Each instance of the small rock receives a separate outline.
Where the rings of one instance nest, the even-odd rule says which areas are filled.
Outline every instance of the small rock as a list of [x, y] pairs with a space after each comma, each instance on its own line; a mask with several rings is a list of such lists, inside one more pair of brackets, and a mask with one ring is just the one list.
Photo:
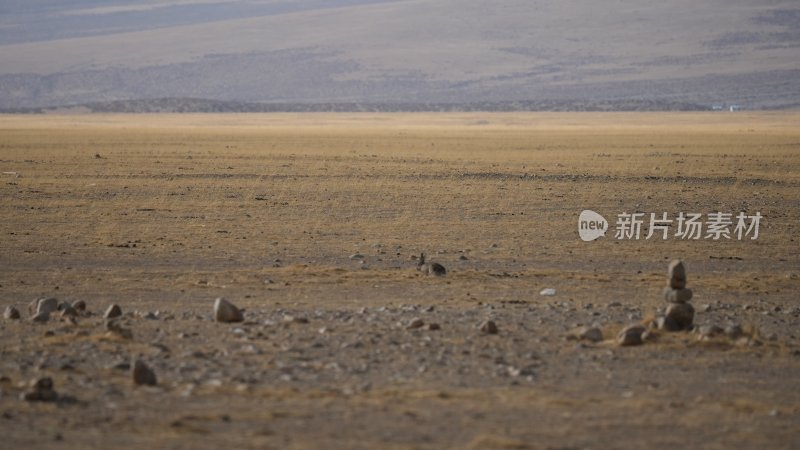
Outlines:
[[300, 317], [289, 315], [284, 315], [283, 320], [286, 323], [290, 323], [305, 324], [309, 323], [309, 319], [305, 317]]
[[49, 321], [50, 316], [49, 312], [45, 311], [44, 312], [40, 312], [36, 314], [30, 318], [31, 322], [40, 323], [45, 323]]
[[52, 297], [50, 298], [43, 298], [39, 299], [37, 304], [36, 311], [37, 314], [45, 312], [48, 313], [54, 312], [58, 310], [59, 303], [57, 299]]
[[81, 300], [78, 300], [72, 304], [72, 307], [77, 311], [82, 312], [86, 311], [86, 305], [85, 301]]
[[687, 283], [687, 279], [685, 267], [682, 261], [678, 260], [673, 260], [669, 265], [668, 270], [669, 286], [674, 289], [681, 289], [685, 288]]
[[440, 330], [441, 328], [439, 324], [437, 323], [431, 323], [426, 326], [427, 330], [431, 331]]
[[29, 303], [27, 308], [28, 310], [28, 314], [31, 316], [37, 313], [38, 305], [40, 298], [36, 298]]
[[545, 288], [541, 290], [539, 294], [542, 296], [555, 296], [556, 294], [556, 289], [552, 288]]
[[57, 309], [58, 311], [62, 311], [67, 308], [72, 306], [71, 305], [70, 303], [66, 301], [63, 301], [59, 303]]
[[13, 306], [7, 306], [4, 312], [4, 318], [6, 319], [13, 320], [17, 320], [21, 318], [21, 316], [18, 310]]
[[132, 330], [122, 327], [117, 320], [106, 320], [105, 325], [105, 329], [110, 333], [119, 337], [126, 339], [132, 339], [133, 337]]
[[620, 346], [634, 346], [643, 344], [643, 335], [646, 330], [644, 326], [640, 325], [631, 325], [626, 327], [621, 330], [617, 337], [617, 341]]
[[29, 391], [22, 394], [22, 399], [26, 401], [35, 401], [50, 402], [58, 399], [58, 394], [53, 388], [53, 380], [49, 377], [41, 377], [43, 378], [36, 379], [31, 382]]
[[687, 288], [676, 289], [669, 287], [665, 287], [663, 292], [665, 300], [671, 303], [685, 303], [691, 300], [693, 296], [692, 290]]
[[738, 339], [744, 336], [744, 332], [741, 326], [737, 324], [733, 324], [727, 326], [724, 330], [725, 335], [732, 339]]
[[130, 362], [126, 361], [119, 361], [108, 366], [107, 369], [112, 370], [127, 371], [131, 370], [131, 366]]
[[62, 309], [60, 314], [60, 318], [64, 319], [68, 317], [77, 317], [78, 313], [76, 309], [69, 305], [68, 305], [63, 309]]
[[223, 298], [220, 297], [215, 300], [214, 307], [214, 315], [215, 321], [225, 323], [242, 322], [244, 318], [241, 310], [231, 303]]
[[583, 340], [593, 342], [599, 342], [604, 339], [602, 331], [600, 328], [592, 326], [584, 326], [576, 329], [572, 331], [568, 337], [579, 340]]
[[420, 328], [424, 326], [424, 321], [420, 318], [413, 318], [408, 324], [406, 328], [409, 329], [415, 329]]
[[120, 307], [116, 304], [111, 304], [106, 310], [103, 317], [106, 319], [109, 319], [118, 317], [122, 315], [122, 311]]
[[665, 314], [665, 318], [670, 319], [675, 322], [679, 329], [686, 330], [692, 327], [694, 315], [694, 307], [688, 303], [671, 303], [667, 309]]
[[349, 256], [349, 259], [354, 260], [362, 260], [364, 259], [364, 255], [357, 253], [356, 253]]
[[697, 328], [697, 332], [700, 338], [709, 338], [723, 334], [724, 330], [720, 327], [716, 325], [704, 325]]
[[153, 370], [148, 367], [143, 361], [136, 359], [133, 365], [132, 372], [132, 377], [134, 384], [138, 385], [142, 385], [155, 386], [157, 383], [157, 378]]
[[491, 320], [489, 320], [482, 322], [479, 326], [479, 330], [484, 333], [489, 334], [497, 334], [499, 330], [495, 322]]

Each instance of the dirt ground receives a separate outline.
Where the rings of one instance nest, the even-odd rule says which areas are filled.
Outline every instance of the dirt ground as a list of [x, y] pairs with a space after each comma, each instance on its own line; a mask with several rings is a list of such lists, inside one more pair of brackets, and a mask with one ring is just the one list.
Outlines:
[[[800, 446], [800, 143], [800, 113], [742, 113], [702, 114], [353, 114], [1, 116], [0, 126], [0, 307], [17, 306], [21, 320], [0, 319], [0, 448], [530, 449], [753, 448], [788, 449]], [[615, 335], [626, 325], [644, 322], [663, 311], [667, 264], [675, 258], [685, 261], [698, 325], [743, 326], [744, 336], [701, 339], [699, 333], [654, 331], [642, 346], [619, 347]], [[681, 213], [762, 214], [758, 237], [682, 240], [673, 221], [666, 238], [646, 238], [651, 212], [674, 219]], [[27, 304], [40, 296], [87, 303], [89, 309], [72, 323], [53, 316], [46, 323], [31, 323]], [[608, 235], [590, 243], [578, 238], [578, 215], [589, 208], [609, 220]], [[615, 239], [615, 225], [621, 213], [645, 213], [641, 239]], [[214, 323], [212, 304], [220, 296], [246, 309], [244, 323]], [[59, 398], [52, 402], [23, 401], [30, 380], [51, 376]], [[134, 386], [128, 365], [138, 357], [157, 374], [157, 386]], [[448, 268], [446, 277], [423, 276], [412, 259], [421, 252]], [[132, 337], [106, 331], [103, 311], [114, 302], [124, 310], [119, 323]], [[571, 329], [595, 324], [604, 332], [602, 342], [570, 340]], [[486, 335], [478, 324], [493, 319], [500, 332]]]

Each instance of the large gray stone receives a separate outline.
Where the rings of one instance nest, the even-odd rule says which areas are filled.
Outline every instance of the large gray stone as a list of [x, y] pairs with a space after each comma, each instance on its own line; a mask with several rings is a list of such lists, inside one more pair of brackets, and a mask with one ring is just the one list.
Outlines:
[[37, 301], [36, 314], [45, 313], [51, 313], [57, 311], [59, 303], [56, 298], [42, 298]]

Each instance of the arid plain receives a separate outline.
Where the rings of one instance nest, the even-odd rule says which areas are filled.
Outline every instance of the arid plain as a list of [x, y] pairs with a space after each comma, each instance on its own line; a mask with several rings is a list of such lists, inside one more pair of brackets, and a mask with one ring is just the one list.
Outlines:
[[[23, 317], [0, 320], [0, 448], [357, 448], [417, 449], [796, 448], [800, 439], [800, 113], [665, 113], [130, 115], [0, 116], [0, 308], [16, 305]], [[742, 326], [742, 337], [655, 330], [641, 346], [619, 347], [615, 335], [626, 325], [648, 321], [667, 306], [661, 295], [669, 261], [685, 261], [697, 325]], [[675, 219], [680, 213], [761, 213], [758, 239], [680, 239], [674, 226], [646, 240], [650, 212]], [[40, 296], [87, 303], [88, 311], [72, 321], [30, 322], [27, 304]], [[607, 236], [588, 243], [578, 237], [578, 216], [585, 208], [600, 213], [611, 223]], [[646, 213], [640, 239], [614, 239], [615, 222], [621, 213]], [[212, 321], [212, 304], [218, 296], [246, 309], [244, 323], [223, 324]], [[23, 401], [30, 380], [50, 376], [59, 397], [53, 402]], [[134, 386], [128, 366], [134, 357], [146, 362], [158, 376], [157, 386]], [[447, 268], [446, 277], [423, 276], [412, 258], [423, 252]], [[124, 310], [120, 325], [132, 336], [107, 331], [102, 313], [113, 302]], [[603, 342], [570, 339], [571, 330], [592, 324], [603, 330]], [[484, 320], [494, 320], [499, 333], [487, 335], [478, 328]]]

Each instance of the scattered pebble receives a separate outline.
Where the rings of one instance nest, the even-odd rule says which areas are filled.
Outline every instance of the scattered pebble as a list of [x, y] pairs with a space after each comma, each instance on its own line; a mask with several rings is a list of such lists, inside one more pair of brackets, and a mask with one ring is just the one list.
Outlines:
[[72, 307], [77, 311], [82, 312], [86, 311], [87, 306], [86, 305], [85, 301], [81, 300], [78, 300], [72, 304]]
[[552, 288], [545, 288], [541, 290], [539, 294], [542, 296], [555, 296], [556, 294], [556, 289]]

